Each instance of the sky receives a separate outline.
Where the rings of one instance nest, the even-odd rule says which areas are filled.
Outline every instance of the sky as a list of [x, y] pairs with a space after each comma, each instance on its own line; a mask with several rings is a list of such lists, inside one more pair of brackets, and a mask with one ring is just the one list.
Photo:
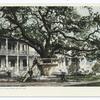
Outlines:
[[[83, 16], [88, 16], [89, 14], [88, 10], [82, 6], [81, 7], [79, 6], [77, 7], [76, 7], [79, 14], [81, 14]], [[92, 6], [94, 7], [90, 6], [93, 8], [93, 12], [96, 13], [97, 11], [100, 15], [100, 6]]]

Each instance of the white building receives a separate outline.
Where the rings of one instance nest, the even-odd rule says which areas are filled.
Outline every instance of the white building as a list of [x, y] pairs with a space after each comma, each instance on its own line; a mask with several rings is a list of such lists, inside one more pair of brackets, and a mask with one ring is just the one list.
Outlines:
[[20, 41], [17, 41], [13, 39], [7, 38], [0, 38], [0, 71], [5, 70], [7, 71], [8, 70], [12, 72], [12, 75], [19, 75], [21, 72], [26, 71], [32, 66], [33, 59], [34, 55], [33, 57], [35, 51], [30, 47], [26, 44]]
[[[54, 72], [59, 72], [57, 73], [61, 72], [59, 71], [66, 72], [66, 74], [68, 74], [68, 70], [70, 66], [71, 68], [70, 64], [71, 66], [72, 60], [71, 62], [71, 57], [69, 57], [65, 55], [58, 55], [56, 56], [60, 59], [58, 63], [58, 66], [54, 68], [52, 68], [51, 73]], [[93, 69], [93, 67], [97, 61], [96, 60], [92, 61], [91, 62], [86, 59], [86, 57], [82, 56], [80, 56], [79, 59], [79, 67], [78, 71], [80, 71], [84, 74], [88, 74], [93, 72], [92, 67]], [[61, 59], [62, 59], [62, 60], [61, 61]]]

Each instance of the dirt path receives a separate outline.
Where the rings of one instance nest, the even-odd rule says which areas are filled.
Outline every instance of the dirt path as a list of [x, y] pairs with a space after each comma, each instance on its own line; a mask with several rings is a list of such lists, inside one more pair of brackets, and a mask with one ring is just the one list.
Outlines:
[[[85, 85], [86, 87], [86, 84], [90, 84], [93, 83], [91, 84], [95, 83], [99, 83], [100, 84], [100, 80], [96, 80], [98, 81], [94, 81], [80, 82], [24, 82], [26, 83], [20, 82], [0, 82], [0, 87], [6, 87], [11, 86], [9, 87], [15, 86], [20, 87], [33, 86], [55, 86], [55, 87], [59, 86], [63, 87], [62, 86], [64, 87], [69, 86], [82, 86], [80, 85], [84, 86]], [[99, 85], [99, 86], [100, 86], [100, 85]]]

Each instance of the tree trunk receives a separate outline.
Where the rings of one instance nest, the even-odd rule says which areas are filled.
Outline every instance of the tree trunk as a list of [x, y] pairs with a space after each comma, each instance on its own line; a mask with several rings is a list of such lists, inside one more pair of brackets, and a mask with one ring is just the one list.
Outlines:
[[[40, 55], [41, 59], [44, 58], [48, 58], [41, 61], [44, 63], [51, 63], [51, 59], [48, 59], [53, 57], [48, 55], [50, 54], [46, 51], [42, 52]], [[44, 66], [43, 66], [38, 63], [38, 68], [40, 71], [41, 75], [45, 75], [45, 73]]]

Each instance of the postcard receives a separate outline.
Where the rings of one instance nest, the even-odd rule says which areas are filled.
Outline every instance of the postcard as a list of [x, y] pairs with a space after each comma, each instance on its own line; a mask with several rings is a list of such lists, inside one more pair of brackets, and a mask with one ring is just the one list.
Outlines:
[[97, 5], [97, 0], [95, 3], [91, 3], [87, 2], [86, 4], [79, 2], [75, 3], [75, 1], [71, 4], [70, 0], [66, 1], [62, 1], [58, 0], [58, 2], [52, 1], [42, 2], [26, 3], [20, 3], [16, 1], [18, 3], [1, 3], [0, 6], [0, 96], [100, 96], [100, 7], [99, 2]]

